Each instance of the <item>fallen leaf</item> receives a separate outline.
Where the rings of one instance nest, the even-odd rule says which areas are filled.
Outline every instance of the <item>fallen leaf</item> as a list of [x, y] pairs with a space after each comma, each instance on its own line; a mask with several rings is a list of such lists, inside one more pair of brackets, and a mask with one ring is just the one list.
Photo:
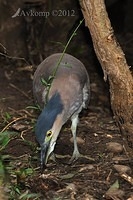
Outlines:
[[63, 175], [58, 178], [62, 179], [70, 179], [74, 177], [75, 175], [75, 173], [70, 173]]

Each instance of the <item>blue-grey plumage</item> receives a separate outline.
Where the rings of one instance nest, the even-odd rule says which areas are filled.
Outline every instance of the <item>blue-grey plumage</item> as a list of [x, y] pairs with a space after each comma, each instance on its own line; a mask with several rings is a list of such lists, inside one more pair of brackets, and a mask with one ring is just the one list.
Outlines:
[[[73, 154], [72, 159], [78, 158], [79, 153], [76, 140], [76, 132], [78, 121], [78, 116], [82, 109], [86, 107], [89, 101], [90, 97], [90, 83], [88, 74], [83, 64], [79, 60], [72, 56], [68, 54], [64, 54], [63, 58], [60, 64], [50, 87], [49, 93], [47, 93], [47, 87], [43, 84], [41, 80], [48, 81], [49, 77], [53, 75], [53, 71], [57, 65], [57, 64], [62, 54], [58, 53], [50, 56], [43, 61], [38, 67], [34, 75], [33, 84], [33, 92], [38, 104], [42, 107], [42, 112], [39, 117], [37, 121], [36, 130], [36, 137], [42, 149], [41, 154], [41, 164], [46, 163], [49, 156], [54, 149], [55, 144], [60, 131], [62, 127], [67, 121], [67, 120], [71, 118], [72, 124], [71, 128], [74, 139], [74, 150]], [[47, 104], [46, 101], [46, 96], [47, 98]]]
[[[40, 145], [42, 145], [44, 141], [44, 135], [47, 131], [51, 129], [56, 118], [58, 114], [62, 113], [63, 109], [63, 105], [61, 101], [59, 93], [55, 93], [52, 97], [47, 104], [47, 106], [43, 108], [43, 109], [37, 121], [35, 132], [37, 138]], [[39, 138], [38, 136], [39, 134]]]
[[47, 131], [51, 130], [52, 127], [55, 121], [58, 114], [62, 113], [63, 109], [63, 105], [61, 101], [61, 99], [59, 93], [55, 93], [51, 98], [47, 104], [47, 106], [43, 108], [43, 109], [37, 121], [36, 127], [35, 131], [36, 137], [40, 145], [42, 150], [41, 155], [41, 166], [43, 166], [43, 161], [46, 155], [45, 155], [49, 145], [50, 140], [49, 140], [45, 142], [45, 139]]

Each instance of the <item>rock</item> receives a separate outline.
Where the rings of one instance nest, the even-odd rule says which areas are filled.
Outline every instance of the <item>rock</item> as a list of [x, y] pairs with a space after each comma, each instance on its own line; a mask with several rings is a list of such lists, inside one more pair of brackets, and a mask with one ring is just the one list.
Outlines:
[[124, 191], [119, 189], [120, 185], [119, 186], [119, 182], [117, 179], [110, 187], [107, 191], [104, 196], [106, 200], [107, 199], [112, 200], [110, 199], [115, 200], [123, 199], [123, 198], [125, 194], [125, 192]]
[[116, 142], [108, 142], [110, 143], [106, 143], [107, 149], [109, 151], [113, 153], [121, 153], [123, 150], [123, 148], [121, 144]]
[[133, 200], [133, 194], [131, 194], [131, 196], [126, 200]]
[[118, 199], [123, 199], [123, 198], [125, 194], [126, 193], [122, 190], [115, 188], [110, 189], [112, 190], [109, 189], [104, 196], [105, 196], [105, 198], [110, 200], [113, 199], [111, 200]]
[[[80, 137], [76, 137], [77, 141], [78, 144], [82, 144], [86, 142]], [[70, 140], [71, 143], [73, 143], [73, 136]]]
[[115, 170], [120, 173], [124, 173], [131, 174], [132, 171], [130, 167], [125, 165], [114, 165]]

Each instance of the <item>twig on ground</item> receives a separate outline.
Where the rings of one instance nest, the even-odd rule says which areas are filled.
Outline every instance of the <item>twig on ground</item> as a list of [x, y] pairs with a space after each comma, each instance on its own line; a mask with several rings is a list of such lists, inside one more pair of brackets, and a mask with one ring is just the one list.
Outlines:
[[132, 185], [133, 185], [133, 177], [130, 176], [125, 173], [120, 173], [120, 176], [125, 180]]
[[29, 99], [32, 99], [28, 96], [30, 95], [28, 95], [23, 91], [14, 85], [15, 84], [10, 83], [9, 85], [14, 88], [22, 94]]
[[[21, 60], [25, 61], [28, 65], [30, 65], [26, 60], [25, 58], [18, 57], [12, 56], [8, 56], [10, 55], [4, 54], [7, 52], [4, 53], [0, 52], [0, 56], [1, 55], [10, 59], [14, 59]], [[0, 43], [0, 44], [3, 48], [5, 52], [6, 50], [6, 48]]]
[[23, 139], [21, 140], [25, 140], [25, 138], [23, 136], [24, 133], [28, 132], [28, 131], [33, 129], [33, 127], [30, 127], [25, 130], [21, 131], [21, 135], [19, 136]]
[[20, 119], [25, 119], [27, 117], [20, 117], [15, 119], [9, 123], [2, 129], [1, 133], [8, 129], [8, 127], [17, 121], [22, 120]]

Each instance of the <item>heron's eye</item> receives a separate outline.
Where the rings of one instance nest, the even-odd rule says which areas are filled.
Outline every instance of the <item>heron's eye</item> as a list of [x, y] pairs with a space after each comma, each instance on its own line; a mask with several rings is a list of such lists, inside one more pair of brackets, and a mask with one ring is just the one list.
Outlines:
[[46, 134], [46, 136], [44, 142], [46, 143], [50, 141], [52, 136], [52, 131], [50, 130], [48, 130]]
[[51, 137], [52, 133], [52, 131], [50, 130], [48, 131], [47, 132], [46, 136], [49, 137]]

